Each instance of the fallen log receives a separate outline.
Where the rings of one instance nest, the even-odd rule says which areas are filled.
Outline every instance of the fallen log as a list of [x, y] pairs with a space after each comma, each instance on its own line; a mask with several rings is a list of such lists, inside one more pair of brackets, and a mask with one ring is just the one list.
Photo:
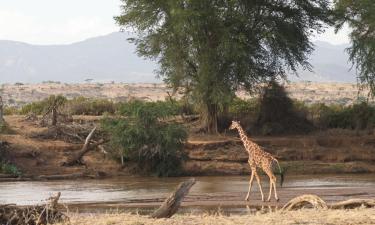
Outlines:
[[362, 207], [362, 206], [367, 207], [375, 207], [375, 199], [351, 199], [349, 200], [343, 201], [329, 205], [329, 208], [332, 209], [348, 209]]
[[96, 127], [95, 126], [86, 138], [85, 142], [81, 150], [71, 157], [65, 162], [64, 162], [60, 165], [65, 166], [73, 166], [79, 164], [83, 164], [82, 162], [82, 158], [85, 154], [99, 146], [107, 142], [107, 140], [100, 140], [100, 141], [90, 145], [90, 142], [96, 129]]
[[178, 210], [184, 197], [187, 195], [190, 189], [195, 183], [196, 182], [194, 178], [192, 178], [187, 181], [180, 183], [176, 189], [164, 202], [151, 216], [151, 218], [169, 218], [175, 214]]
[[307, 205], [311, 205], [313, 208], [318, 209], [328, 209], [328, 207], [325, 201], [320, 198], [319, 196], [315, 195], [311, 195], [307, 194], [309, 195], [302, 195], [294, 198], [284, 205], [282, 209], [283, 210], [289, 211], [290, 210], [300, 209], [306, 206]]
[[41, 175], [36, 178], [38, 180], [65, 180], [70, 179], [87, 178], [95, 178], [95, 176], [91, 176], [83, 173], [75, 173], [73, 174], [68, 174], [50, 175]]

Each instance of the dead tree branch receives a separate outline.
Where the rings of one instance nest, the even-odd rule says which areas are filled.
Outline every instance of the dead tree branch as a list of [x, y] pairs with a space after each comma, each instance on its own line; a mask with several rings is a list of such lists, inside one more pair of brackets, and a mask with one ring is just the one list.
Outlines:
[[67, 161], [62, 163], [62, 166], [73, 166], [77, 164], [83, 164], [82, 161], [82, 157], [90, 151], [103, 144], [107, 142], [107, 140], [101, 140], [90, 145], [90, 142], [93, 136], [96, 129], [96, 127], [94, 127], [86, 138], [85, 142], [81, 150], [71, 157]]
[[178, 210], [184, 197], [187, 195], [190, 189], [195, 183], [196, 182], [194, 178], [192, 178], [187, 181], [180, 183], [178, 187], [176, 189], [164, 202], [151, 216], [153, 218], [169, 218], [175, 214]]

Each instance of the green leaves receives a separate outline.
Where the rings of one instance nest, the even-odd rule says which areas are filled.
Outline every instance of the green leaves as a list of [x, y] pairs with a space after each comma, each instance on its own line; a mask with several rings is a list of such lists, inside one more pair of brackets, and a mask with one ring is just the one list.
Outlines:
[[348, 50], [350, 58], [358, 73], [358, 79], [359, 83], [370, 88], [372, 95], [375, 95], [375, 12], [375, 2], [372, 0], [335, 0], [335, 21], [336, 31], [340, 30], [345, 24], [348, 24], [351, 30], [350, 37], [352, 46]]
[[160, 66], [158, 73], [167, 83], [176, 89], [183, 88], [185, 95], [189, 95], [200, 108], [201, 113], [208, 131], [217, 132], [217, 115], [225, 109], [234, 96], [235, 91], [241, 86], [250, 91], [260, 83], [268, 81], [278, 77], [285, 77], [287, 69], [295, 71], [298, 66], [310, 68], [307, 59], [313, 48], [309, 40], [312, 31], [323, 32], [323, 24], [331, 22], [329, 18], [330, 12], [328, 0], [294, 0], [290, 1], [278, 0], [225, 0], [215, 1], [181, 0], [123, 0], [121, 15], [115, 18], [118, 24], [125, 28], [134, 28], [136, 36], [132, 40], [137, 46], [137, 51], [140, 56], [157, 60]]
[[124, 104], [120, 108], [121, 118], [113, 119], [107, 118], [102, 121], [103, 128], [111, 135], [111, 143], [114, 148], [120, 148], [127, 159], [133, 161], [137, 162], [139, 171], [149, 173], [153, 173], [162, 176], [166, 176], [177, 175], [183, 158], [183, 154], [182, 149], [187, 137], [186, 130], [180, 125], [170, 122], [166, 122], [166, 118], [178, 114], [178, 107], [174, 104], [167, 102], [144, 102], [135, 100]]

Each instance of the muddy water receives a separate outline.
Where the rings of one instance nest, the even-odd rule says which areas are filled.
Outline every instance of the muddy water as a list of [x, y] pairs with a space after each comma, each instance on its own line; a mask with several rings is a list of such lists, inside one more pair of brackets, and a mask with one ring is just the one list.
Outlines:
[[[156, 207], [176, 186], [178, 183], [187, 179], [183, 177], [175, 178], [155, 178], [124, 177], [116, 179], [74, 181], [18, 182], [8, 182], [0, 183], [0, 204], [6, 204], [15, 203], [19, 205], [27, 205], [41, 203], [41, 200], [46, 199], [52, 194], [58, 192], [62, 193], [61, 201], [66, 204], [71, 205], [107, 208], [119, 207], [126, 208], [138, 208], [136, 207], [151, 208]], [[358, 197], [375, 197], [375, 174], [369, 175], [330, 175], [318, 176], [314, 175], [304, 176], [287, 176], [283, 188], [279, 190], [280, 197], [288, 200], [299, 193], [313, 193], [326, 196], [329, 200], [341, 200], [351, 196]], [[246, 193], [248, 186], [248, 176], [217, 176], [213, 177], [197, 177], [197, 182], [193, 187], [184, 205], [194, 209], [219, 205], [228, 208], [236, 209], [243, 204], [243, 199]], [[256, 183], [253, 184], [253, 197], [255, 204], [259, 199], [259, 194]], [[268, 194], [268, 180], [263, 177], [263, 191]]]

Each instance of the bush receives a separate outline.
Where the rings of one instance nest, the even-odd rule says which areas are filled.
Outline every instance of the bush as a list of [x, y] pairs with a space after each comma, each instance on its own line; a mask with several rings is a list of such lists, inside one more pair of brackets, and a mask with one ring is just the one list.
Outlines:
[[20, 170], [13, 164], [9, 163], [3, 161], [2, 163], [0, 160], [0, 173], [11, 174], [17, 176], [21, 176], [22, 174]]
[[65, 111], [72, 115], [102, 115], [105, 113], [113, 114], [117, 111], [117, 107], [118, 107], [115, 103], [109, 100], [105, 99], [91, 99], [82, 97], [78, 97], [68, 101], [65, 106]]
[[121, 105], [119, 111], [122, 118], [113, 119], [107, 118], [103, 119], [102, 123], [104, 130], [108, 132], [111, 136], [111, 144], [113, 148], [120, 148], [124, 157], [128, 160], [136, 162], [139, 171], [147, 173], [153, 173], [159, 176], [171, 176], [178, 175], [184, 155], [182, 150], [187, 137], [186, 131], [182, 126], [175, 123], [168, 123], [164, 120], [169, 116], [178, 114], [178, 108], [174, 105], [167, 102], [144, 102], [135, 100]]
[[63, 96], [59, 95], [55, 96], [56, 95], [52, 95], [47, 98], [37, 102], [33, 102], [25, 105], [21, 108], [20, 113], [20, 114], [25, 115], [32, 113], [37, 114], [35, 115], [40, 115], [46, 112], [51, 105], [56, 101], [58, 105], [63, 105], [66, 103], [67, 99]]
[[282, 86], [275, 81], [271, 81], [264, 89], [260, 99], [259, 108], [259, 115], [257, 120], [256, 125], [261, 132], [266, 135], [290, 133], [306, 133], [312, 130], [313, 126], [311, 122], [306, 119], [306, 114], [301, 111], [302, 107], [301, 103], [295, 102], [290, 98], [288, 96], [283, 86]]
[[19, 114], [19, 110], [15, 107], [4, 107], [4, 115], [14, 115]]

